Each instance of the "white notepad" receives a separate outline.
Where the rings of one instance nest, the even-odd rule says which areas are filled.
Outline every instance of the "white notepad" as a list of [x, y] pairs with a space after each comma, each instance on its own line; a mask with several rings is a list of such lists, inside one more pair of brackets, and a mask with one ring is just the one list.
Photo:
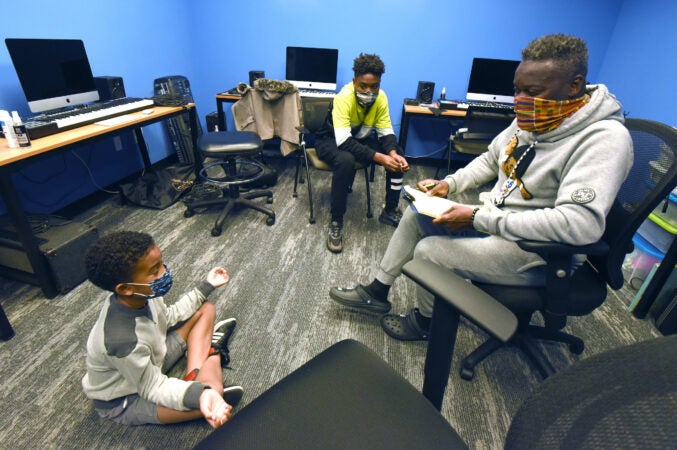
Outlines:
[[417, 212], [434, 218], [438, 218], [445, 212], [458, 203], [448, 199], [434, 196], [429, 196], [425, 193], [409, 185], [405, 185], [403, 188], [405, 198], [411, 201], [412, 205]]

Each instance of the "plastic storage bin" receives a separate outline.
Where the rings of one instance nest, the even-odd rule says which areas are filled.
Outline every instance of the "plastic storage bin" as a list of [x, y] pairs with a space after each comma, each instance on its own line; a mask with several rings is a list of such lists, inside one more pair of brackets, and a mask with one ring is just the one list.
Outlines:
[[631, 253], [626, 256], [623, 267], [626, 279], [633, 289], [639, 289], [656, 264], [660, 263], [665, 255], [657, 249], [639, 234], [635, 234], [633, 241], [635, 248]]
[[677, 234], [677, 227], [653, 213], [652, 212], [649, 216], [638, 229], [638, 233], [647, 241], [662, 253], [667, 253], [673, 240]]

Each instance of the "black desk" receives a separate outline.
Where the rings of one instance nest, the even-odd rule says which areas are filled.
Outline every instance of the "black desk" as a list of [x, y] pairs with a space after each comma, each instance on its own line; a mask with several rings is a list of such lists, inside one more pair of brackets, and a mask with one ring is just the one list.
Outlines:
[[[197, 119], [194, 105], [190, 104], [184, 107], [163, 107], [155, 106], [153, 114], [131, 113], [138, 117], [126, 123], [110, 127], [92, 124], [42, 138], [33, 140], [29, 148], [8, 148], [5, 139], [0, 140], [0, 192], [18, 239], [26, 254], [33, 272], [27, 273], [0, 266], [0, 274], [39, 285], [48, 299], [57, 296], [57, 286], [51, 275], [47, 261], [39, 247], [12, 181], [12, 173], [43, 158], [57, 154], [83, 144], [90, 144], [97, 141], [110, 138], [127, 131], [133, 130], [136, 134], [137, 140], [146, 169], [151, 167], [148, 151], [140, 128], [184, 113], [188, 110], [194, 151], [197, 151]], [[195, 167], [196, 175], [200, 168], [196, 163]], [[195, 161], [199, 161], [199, 155], [195, 155]]]

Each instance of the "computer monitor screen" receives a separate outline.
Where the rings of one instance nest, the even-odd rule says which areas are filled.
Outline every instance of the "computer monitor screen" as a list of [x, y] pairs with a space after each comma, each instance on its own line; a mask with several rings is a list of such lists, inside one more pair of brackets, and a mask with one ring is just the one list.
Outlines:
[[512, 103], [514, 99], [514, 87], [513, 83], [515, 70], [521, 61], [481, 58], [474, 58], [470, 75], [469, 80], [466, 98], [469, 100], [493, 102], [506, 103]]
[[286, 48], [286, 80], [294, 84], [299, 88], [324, 90], [336, 90], [338, 58], [338, 49], [313, 48], [303, 47], [292, 47], [290, 46]]
[[6, 38], [5, 42], [30, 109], [33, 112], [41, 112], [85, 103], [99, 100], [98, 92], [82, 40], [62, 39], [24, 39]]

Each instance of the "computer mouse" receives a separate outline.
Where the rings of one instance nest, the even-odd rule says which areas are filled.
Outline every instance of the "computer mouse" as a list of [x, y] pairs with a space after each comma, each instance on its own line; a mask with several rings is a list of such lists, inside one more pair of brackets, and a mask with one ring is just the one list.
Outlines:
[[147, 115], [149, 115], [153, 113], [155, 111], [151, 108], [146, 109], [142, 110], [142, 114]]

